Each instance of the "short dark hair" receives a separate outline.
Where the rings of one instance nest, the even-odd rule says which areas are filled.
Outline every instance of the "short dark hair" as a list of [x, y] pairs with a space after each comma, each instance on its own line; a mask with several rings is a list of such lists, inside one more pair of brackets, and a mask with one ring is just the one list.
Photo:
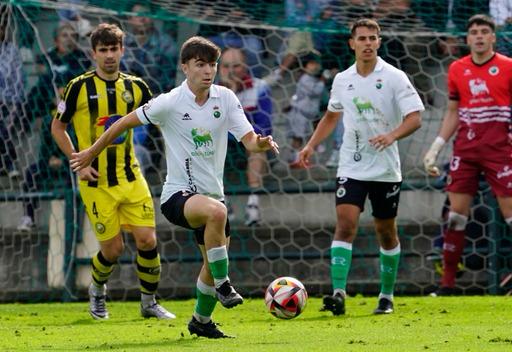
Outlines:
[[477, 25], [484, 25], [488, 26], [493, 30], [491, 31], [495, 32], [496, 25], [493, 19], [490, 17], [484, 14], [477, 14], [469, 18], [466, 28], [468, 31], [470, 27], [476, 24]]
[[209, 40], [203, 37], [199, 36], [195, 36], [190, 38], [182, 45], [180, 55], [180, 61], [183, 65], [192, 59], [200, 59], [207, 63], [217, 62], [221, 54], [221, 51], [219, 47]]
[[107, 45], [115, 45], [119, 44], [121, 48], [123, 45], [124, 33], [117, 25], [113, 24], [101, 23], [92, 31], [90, 40], [92, 49], [94, 50], [98, 44]]
[[366, 27], [370, 29], [376, 30], [378, 35], [380, 35], [381, 30], [379, 24], [375, 20], [367, 18], [363, 18], [356, 20], [352, 25], [350, 30], [351, 34], [351, 36], [353, 39], [357, 28], [362, 27]]

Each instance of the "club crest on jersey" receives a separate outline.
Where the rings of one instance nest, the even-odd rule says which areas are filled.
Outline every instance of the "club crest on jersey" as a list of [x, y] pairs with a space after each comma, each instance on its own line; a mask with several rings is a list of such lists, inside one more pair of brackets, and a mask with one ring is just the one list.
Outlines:
[[376, 86], [377, 89], [381, 89], [383, 85], [382, 82], [382, 80], [381, 79], [377, 79]]
[[494, 65], [490, 67], [488, 71], [490, 75], [495, 76], [499, 73], [499, 68], [496, 66]]
[[129, 91], [126, 90], [121, 93], [121, 98], [128, 104], [129, 104], [133, 103], [134, 99], [132, 93]]
[[95, 229], [97, 233], [102, 234], [105, 232], [106, 228], [104, 224], [99, 222], [98, 221], [95, 225]]
[[220, 118], [221, 114], [222, 113], [218, 110], [221, 109], [217, 106], [214, 106], [213, 109], [214, 110], [213, 115], [216, 118]]

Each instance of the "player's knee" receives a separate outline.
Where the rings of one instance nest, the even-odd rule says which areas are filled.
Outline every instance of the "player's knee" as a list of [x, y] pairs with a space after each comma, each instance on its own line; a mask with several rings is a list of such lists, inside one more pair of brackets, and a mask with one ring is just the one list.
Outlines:
[[334, 239], [337, 240], [352, 243], [356, 236], [356, 230], [357, 229], [353, 228], [337, 226], [335, 233]]
[[213, 222], [222, 222], [226, 221], [227, 217], [227, 209], [225, 205], [219, 202], [217, 202], [210, 205], [211, 208], [209, 212], [209, 220]]
[[102, 248], [102, 253], [106, 260], [107, 260], [112, 263], [115, 263], [122, 254], [124, 250], [124, 243], [120, 243], [115, 245], [108, 248]]
[[137, 239], [137, 248], [141, 250], [146, 251], [151, 250], [155, 248], [157, 244], [156, 236], [152, 235], [147, 235], [149, 236], [144, 236]]
[[468, 216], [463, 215], [452, 211], [450, 211], [448, 215], [447, 226], [448, 229], [458, 231], [464, 231], [468, 221]]

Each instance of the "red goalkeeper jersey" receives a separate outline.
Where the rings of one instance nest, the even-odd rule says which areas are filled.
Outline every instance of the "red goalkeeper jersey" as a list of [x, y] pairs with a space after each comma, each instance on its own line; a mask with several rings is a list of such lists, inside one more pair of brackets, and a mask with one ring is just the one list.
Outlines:
[[511, 117], [512, 83], [512, 59], [497, 53], [485, 63], [478, 65], [473, 62], [470, 55], [464, 57], [454, 62], [450, 66], [448, 74], [448, 85], [449, 99], [458, 101], [459, 126], [454, 146], [454, 154], [477, 157], [481, 157], [483, 152], [489, 157], [494, 157], [504, 152], [508, 154], [512, 151], [512, 124]]

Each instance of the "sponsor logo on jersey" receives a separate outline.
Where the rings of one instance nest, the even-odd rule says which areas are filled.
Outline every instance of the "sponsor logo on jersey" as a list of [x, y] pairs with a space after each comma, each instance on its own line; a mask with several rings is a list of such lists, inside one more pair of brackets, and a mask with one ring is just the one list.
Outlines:
[[353, 103], [354, 103], [359, 114], [371, 113], [375, 113], [375, 109], [370, 101], [363, 98], [362, 98], [357, 97], [353, 98]]
[[354, 84], [349, 84], [347, 88], [348, 91], [354, 90], [355, 89], [353, 85]]
[[186, 114], [183, 114], [182, 120], [192, 120], [192, 119], [188, 113], [184, 113]]
[[464, 76], [468, 76], [472, 74], [471, 70], [468, 68], [466, 68], [463, 73]]
[[89, 98], [90, 99], [99, 99], [101, 96], [98, 94], [94, 95], [90, 95]]
[[487, 95], [490, 93], [485, 80], [479, 79], [481, 78], [475, 78], [477, 79], [473, 79], [469, 80], [469, 86], [471, 93], [473, 96], [477, 96], [485, 94]]
[[508, 176], [512, 175], [512, 169], [507, 165], [505, 166], [504, 166], [503, 170], [498, 172], [497, 174], [497, 178], [500, 179], [504, 177], [508, 177]]
[[210, 131], [200, 128], [193, 128], [191, 131], [192, 138], [195, 148], [191, 153], [192, 156], [196, 157], [209, 158], [214, 156], [215, 152], [213, 148], [214, 144], [213, 145], [213, 140]]
[[[99, 117], [98, 120], [97, 126], [104, 126], [104, 131], [108, 130], [115, 122], [122, 118], [122, 116], [120, 115], [109, 115], [111, 116], [107, 116]], [[126, 139], [128, 135], [128, 131], [125, 131], [117, 137], [112, 143], [112, 145], [120, 144], [124, 142]]]

